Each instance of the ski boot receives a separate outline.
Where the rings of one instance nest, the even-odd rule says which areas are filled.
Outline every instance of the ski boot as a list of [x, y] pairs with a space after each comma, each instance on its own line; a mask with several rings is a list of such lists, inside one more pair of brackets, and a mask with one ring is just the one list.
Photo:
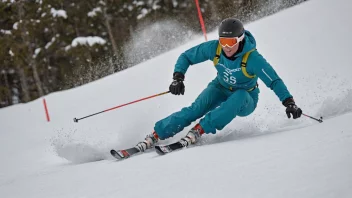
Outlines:
[[180, 143], [184, 146], [182, 147], [186, 147], [192, 144], [195, 144], [204, 132], [200, 124], [197, 124], [191, 129], [185, 137], [180, 140]]
[[159, 138], [155, 131], [151, 134], [147, 135], [144, 141], [143, 142], [139, 142], [135, 147], [136, 148], [141, 152], [143, 152], [148, 149], [152, 148], [159, 140]]

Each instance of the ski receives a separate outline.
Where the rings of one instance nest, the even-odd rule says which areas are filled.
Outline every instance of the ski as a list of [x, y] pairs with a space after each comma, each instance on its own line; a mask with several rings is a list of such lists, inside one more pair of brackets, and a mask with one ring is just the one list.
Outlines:
[[155, 148], [156, 152], [160, 155], [164, 155], [166, 154], [174, 151], [177, 150], [184, 148], [188, 146], [188, 144], [185, 140], [181, 139], [180, 141], [167, 145], [163, 145], [155, 146]]
[[136, 147], [133, 147], [128, 149], [122, 150], [117, 150], [117, 151], [113, 149], [110, 152], [110, 154], [114, 157], [119, 160], [126, 159], [138, 153], [140, 153], [140, 149], [139, 151]]
[[[160, 155], [164, 155], [171, 152], [187, 147], [189, 144], [185, 139], [181, 139], [180, 141], [170, 144], [166, 145], [155, 145], [154, 147], [156, 152]], [[141, 151], [135, 147], [133, 147], [128, 149], [122, 150], [116, 150], [112, 149], [110, 152], [112, 156], [119, 160], [126, 159], [136, 154], [141, 153]]]

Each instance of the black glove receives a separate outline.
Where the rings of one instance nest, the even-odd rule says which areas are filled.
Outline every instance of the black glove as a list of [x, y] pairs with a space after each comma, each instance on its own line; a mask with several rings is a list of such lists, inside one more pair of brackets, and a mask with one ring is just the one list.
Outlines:
[[184, 74], [183, 74], [179, 72], [175, 72], [173, 75], [173, 81], [169, 87], [170, 92], [175, 95], [180, 95], [180, 94], [184, 95], [185, 90], [185, 86], [183, 82], [184, 80]]
[[299, 118], [302, 114], [302, 110], [296, 105], [294, 100], [292, 99], [294, 98], [288, 98], [283, 101], [283, 104], [286, 108], [286, 113], [289, 119], [290, 117], [291, 119], [291, 113], [293, 118], [294, 119]]

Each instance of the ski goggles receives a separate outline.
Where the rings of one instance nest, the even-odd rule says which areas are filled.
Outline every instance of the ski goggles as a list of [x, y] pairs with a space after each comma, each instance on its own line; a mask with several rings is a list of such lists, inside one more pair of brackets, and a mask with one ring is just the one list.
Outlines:
[[235, 46], [244, 39], [244, 34], [241, 35], [243, 36], [237, 37], [219, 37], [219, 42], [222, 47], [227, 47], [225, 46], [232, 48]]

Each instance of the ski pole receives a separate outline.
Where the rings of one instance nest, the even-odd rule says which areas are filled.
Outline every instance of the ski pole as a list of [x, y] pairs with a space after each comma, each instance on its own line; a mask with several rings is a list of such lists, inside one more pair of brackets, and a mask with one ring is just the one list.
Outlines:
[[169, 93], [170, 93], [170, 91], [166, 91], [168, 92], [165, 92], [154, 95], [147, 97], [134, 101], [124, 104], [114, 107], [104, 110], [100, 112], [99, 112], [89, 115], [86, 116], [81, 118], [73, 118], [74, 122], [78, 122], [80, 120], [90, 117], [106, 112], [119, 108], [125, 106], [135, 103], [148, 99], [163, 95]]
[[315, 118], [311, 116], [307, 115], [303, 113], [301, 114], [303, 115], [314, 120], [318, 121], [320, 123], [324, 122], [323, 121], [323, 117], [320, 117], [320, 119]]

